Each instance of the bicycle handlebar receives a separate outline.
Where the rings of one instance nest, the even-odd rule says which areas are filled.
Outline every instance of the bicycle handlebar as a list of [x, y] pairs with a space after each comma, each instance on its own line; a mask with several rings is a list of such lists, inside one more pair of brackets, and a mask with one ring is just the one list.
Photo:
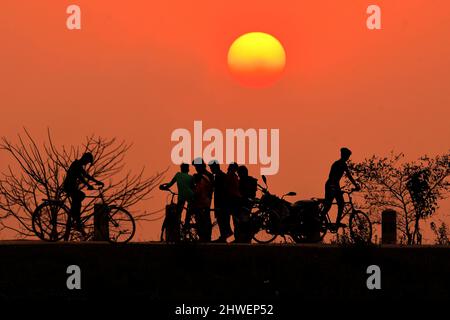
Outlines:
[[104, 199], [104, 192], [103, 194], [104, 185], [99, 186], [97, 188], [93, 187], [91, 188], [93, 189], [90, 189], [88, 188], [89, 191], [98, 191], [99, 196], [87, 195], [86, 198], [89, 198], [94, 199], [100, 197], [102, 199]]
[[170, 193], [175, 196], [175, 195], [179, 195], [173, 191], [169, 188], [165, 188], [161, 186], [158, 188], [163, 191], [166, 191]]

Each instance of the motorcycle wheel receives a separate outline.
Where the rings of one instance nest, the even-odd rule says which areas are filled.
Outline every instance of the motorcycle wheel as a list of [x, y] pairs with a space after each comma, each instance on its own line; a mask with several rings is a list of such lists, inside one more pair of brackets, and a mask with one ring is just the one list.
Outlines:
[[[251, 223], [253, 231], [253, 239], [258, 243], [269, 243], [273, 241], [278, 235], [271, 230], [271, 218], [269, 213], [263, 212], [258, 212], [253, 215]], [[271, 213], [274, 214], [276, 213]]]

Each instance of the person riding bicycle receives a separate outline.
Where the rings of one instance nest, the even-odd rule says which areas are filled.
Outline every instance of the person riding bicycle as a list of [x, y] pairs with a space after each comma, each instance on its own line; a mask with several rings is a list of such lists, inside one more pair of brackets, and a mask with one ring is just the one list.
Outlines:
[[83, 227], [81, 221], [81, 208], [82, 202], [86, 196], [85, 193], [80, 190], [80, 184], [85, 185], [89, 190], [93, 190], [93, 188], [89, 183], [90, 180], [98, 185], [104, 186], [102, 182], [97, 180], [88, 174], [84, 168], [87, 164], [92, 164], [94, 160], [93, 155], [89, 152], [87, 152], [79, 159], [74, 160], [67, 171], [65, 179], [63, 183], [63, 191], [67, 194], [71, 201], [71, 206], [70, 213], [75, 221], [75, 228], [84, 233]]
[[352, 153], [348, 148], [344, 147], [340, 149], [341, 158], [333, 163], [330, 170], [329, 177], [325, 185], [325, 197], [323, 213], [326, 214], [330, 209], [335, 198], [338, 206], [338, 212], [335, 224], [336, 228], [342, 227], [346, 227], [346, 225], [341, 223], [341, 219], [344, 208], [345, 203], [342, 191], [340, 187], [340, 181], [343, 175], [346, 174], [348, 178], [355, 187], [356, 191], [357, 190], [361, 189], [352, 176], [348, 167], [347, 163]]
[[[194, 194], [193, 187], [193, 176], [189, 174], [189, 164], [183, 163], [180, 166], [180, 172], [177, 172], [170, 182], [160, 185], [160, 189], [164, 190], [168, 189], [176, 183], [178, 191], [178, 198], [176, 210], [177, 215], [176, 217], [177, 225], [181, 225], [181, 219], [183, 208], [187, 202], [186, 218], [184, 222], [189, 223], [190, 217], [190, 209]], [[177, 234], [179, 231], [177, 228]]]

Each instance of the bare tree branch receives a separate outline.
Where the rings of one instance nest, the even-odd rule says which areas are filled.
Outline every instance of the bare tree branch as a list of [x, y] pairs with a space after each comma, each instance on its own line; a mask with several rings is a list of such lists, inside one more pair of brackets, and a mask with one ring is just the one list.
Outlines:
[[[123, 173], [125, 166], [125, 157], [131, 146], [124, 141], [118, 141], [114, 138], [110, 139], [88, 135], [80, 146], [56, 146], [52, 137], [50, 130], [47, 130], [47, 137], [45, 142], [39, 145], [29, 132], [24, 128], [24, 135], [19, 134], [15, 143], [3, 136], [0, 141], [0, 150], [8, 154], [13, 161], [13, 165], [8, 167], [0, 176], [0, 230], [7, 229], [16, 232], [19, 237], [28, 237], [33, 235], [31, 220], [33, 212], [43, 199], [66, 200], [67, 196], [62, 192], [62, 185], [67, 170], [73, 161], [89, 150], [94, 156], [94, 163], [86, 169], [90, 175], [96, 179], [105, 182], [104, 193], [107, 202], [129, 209], [141, 201], [149, 198], [154, 188], [159, 185], [163, 176], [167, 169], [149, 176], [145, 175], [144, 168], [137, 174], [130, 172]], [[92, 198], [85, 201], [82, 212], [92, 212], [96, 199]], [[150, 218], [154, 213], [143, 212], [134, 217], [138, 220], [145, 220]]]
[[[437, 201], [445, 198], [449, 190], [448, 178], [450, 174], [449, 153], [430, 158], [425, 156], [414, 162], [404, 162], [404, 155], [391, 153], [389, 157], [384, 158], [373, 156], [359, 163], [351, 163], [351, 167], [363, 187], [363, 196], [364, 206], [372, 213], [380, 214], [380, 209], [395, 209], [400, 215], [398, 222], [398, 228], [408, 244], [419, 243], [421, 238], [419, 221], [427, 216], [433, 214], [437, 207]], [[411, 182], [414, 176], [427, 172], [427, 182], [425, 190], [417, 197], [412, 196]], [[418, 199], [422, 205], [418, 206]]]

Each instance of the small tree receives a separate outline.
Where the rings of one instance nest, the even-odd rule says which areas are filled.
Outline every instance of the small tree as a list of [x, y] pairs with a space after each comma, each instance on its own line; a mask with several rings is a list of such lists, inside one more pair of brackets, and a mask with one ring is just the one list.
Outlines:
[[[34, 235], [32, 230], [31, 219], [33, 212], [44, 198], [59, 200], [63, 199], [62, 184], [67, 170], [72, 162], [86, 152], [91, 152], [94, 157], [94, 163], [87, 168], [88, 173], [96, 179], [105, 182], [104, 192], [108, 203], [113, 202], [122, 207], [129, 208], [148, 197], [152, 190], [161, 182], [164, 172], [159, 172], [149, 177], [145, 177], [143, 168], [137, 175], [130, 172], [123, 173], [125, 156], [131, 146], [123, 142], [119, 142], [115, 139], [108, 139], [92, 136], [86, 138], [84, 143], [79, 146], [62, 147], [58, 148], [53, 141], [49, 130], [47, 136], [47, 141], [40, 145], [34, 140], [26, 129], [24, 136], [18, 135], [18, 142], [14, 143], [4, 136], [0, 142], [0, 150], [9, 154], [13, 162], [0, 176], [0, 213], [0, 229], [9, 229], [15, 231], [19, 237], [25, 238]], [[96, 199], [86, 199], [83, 204], [82, 212], [92, 212]], [[144, 213], [134, 216], [135, 220], [145, 219], [148, 214]]]
[[449, 189], [448, 177], [450, 172], [449, 154], [440, 155], [433, 158], [425, 156], [414, 162], [405, 162], [403, 154], [392, 154], [388, 157], [382, 158], [375, 155], [359, 163], [351, 163], [351, 168], [356, 175], [358, 180], [363, 185], [363, 201], [370, 211], [378, 213], [384, 209], [394, 209], [399, 213], [398, 228], [407, 244], [416, 244], [421, 243], [420, 221], [434, 214], [438, 206], [438, 201], [446, 196]]
[[430, 226], [435, 235], [435, 244], [442, 245], [446, 245], [450, 244], [449, 234], [447, 225], [443, 222], [441, 224], [439, 228], [437, 228], [436, 224], [433, 222], [431, 222]]

